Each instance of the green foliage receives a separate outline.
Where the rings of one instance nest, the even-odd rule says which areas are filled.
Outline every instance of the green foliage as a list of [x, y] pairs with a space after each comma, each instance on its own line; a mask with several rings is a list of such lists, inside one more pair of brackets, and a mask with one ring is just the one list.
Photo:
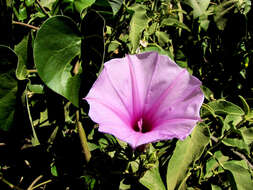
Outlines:
[[137, 48], [139, 45], [143, 30], [146, 28], [149, 20], [146, 14], [146, 10], [144, 6], [142, 5], [138, 5], [138, 4], [130, 8], [134, 11], [134, 13], [131, 20], [130, 25], [129, 39], [132, 45], [132, 52], [135, 52]]
[[0, 81], [1, 79], [0, 88], [0, 130], [5, 130], [5, 131], [9, 130], [12, 126], [14, 121], [14, 117], [16, 104], [17, 82], [16, 78], [15, 77], [15, 70], [17, 63], [17, 57], [15, 53], [9, 48], [5, 46], [0, 45]]

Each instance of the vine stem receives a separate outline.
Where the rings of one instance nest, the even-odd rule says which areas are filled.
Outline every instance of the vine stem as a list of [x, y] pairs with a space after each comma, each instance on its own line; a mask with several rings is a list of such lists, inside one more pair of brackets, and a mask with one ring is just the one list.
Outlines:
[[32, 190], [33, 190], [43, 185], [45, 185], [52, 182], [52, 180], [50, 179], [37, 185], [32, 188]]
[[[253, 164], [245, 157], [247, 156], [245, 156], [241, 153], [233, 149], [231, 149], [232, 152], [243, 160], [246, 161], [246, 162], [251, 169], [253, 170]], [[211, 135], [211, 139], [216, 143], [220, 142], [219, 141], [216, 137], [212, 136]]]
[[38, 27], [28, 24], [21, 22], [16, 21], [12, 21], [13, 24], [20, 25], [30, 28], [34, 30], [39, 30], [39, 27]]
[[17, 190], [23, 190], [23, 189], [19, 187], [14, 185], [8, 181], [4, 178], [3, 177], [1, 173], [0, 174], [0, 181], [1, 181], [7, 185], [12, 189]]
[[36, 0], [36, 2], [41, 9], [44, 13], [45, 14], [49, 17], [50, 17], [49, 13], [48, 13], [39, 1], [40, 0]]
[[27, 189], [28, 190], [32, 190], [34, 186], [43, 176], [44, 175], [41, 175], [37, 177], [31, 184]]
[[88, 147], [88, 144], [85, 132], [83, 128], [82, 124], [79, 120], [79, 110], [77, 110], [76, 113], [76, 123], [80, 139], [84, 155], [87, 162], [87, 163], [89, 162], [91, 158], [91, 154]]

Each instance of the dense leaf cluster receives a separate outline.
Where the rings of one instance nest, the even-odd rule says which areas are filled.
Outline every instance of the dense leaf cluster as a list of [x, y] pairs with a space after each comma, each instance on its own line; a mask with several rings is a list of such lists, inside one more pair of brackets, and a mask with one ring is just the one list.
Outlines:
[[[253, 85], [252, 81], [253, 63], [253, 8], [250, 0], [129, 0], [17, 0], [0, 0], [0, 25], [1, 29], [0, 44], [0, 189], [43, 189], [47, 190], [114, 189], [142, 189], [173, 190], [210, 189], [214, 190], [227, 189], [250, 190], [253, 186], [253, 120], [252, 101]], [[202, 121], [197, 125], [191, 135], [185, 141], [172, 140], [153, 143], [133, 151], [129, 146], [111, 135], [99, 133], [95, 124], [87, 116], [88, 106], [82, 98], [86, 95], [102, 68], [105, 61], [128, 54], [133, 54], [145, 51], [157, 51], [170, 57], [181, 66], [186, 68], [203, 82], [203, 90], [206, 98], [201, 110]]]

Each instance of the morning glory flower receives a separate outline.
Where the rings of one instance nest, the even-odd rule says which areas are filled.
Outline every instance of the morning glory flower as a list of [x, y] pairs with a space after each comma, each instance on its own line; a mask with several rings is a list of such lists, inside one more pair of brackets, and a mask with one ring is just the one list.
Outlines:
[[88, 94], [84, 99], [90, 104], [89, 117], [100, 126], [98, 131], [111, 134], [123, 141], [129, 143], [134, 149], [138, 146], [153, 142], [175, 138], [183, 140], [191, 133], [195, 125], [200, 119], [199, 111], [205, 97], [200, 89], [201, 83], [196, 77], [190, 75], [187, 70], [180, 67], [168, 57], [164, 55], [160, 55], [155, 52], [147, 52], [139, 54], [133, 55], [128, 55], [124, 58], [113, 59], [105, 63], [102, 71], [90, 90]]

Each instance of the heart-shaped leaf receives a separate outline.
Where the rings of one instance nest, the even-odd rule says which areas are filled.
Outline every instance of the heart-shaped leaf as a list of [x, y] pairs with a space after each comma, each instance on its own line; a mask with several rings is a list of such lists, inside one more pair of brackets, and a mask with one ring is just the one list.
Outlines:
[[79, 107], [80, 73], [76, 74], [72, 72], [74, 67], [76, 63], [74, 61], [76, 57], [80, 55], [81, 46], [81, 36], [77, 26], [70, 18], [63, 16], [55, 16], [50, 18], [45, 22], [42, 25], [40, 29], [37, 34], [34, 44], [34, 59], [37, 70], [39, 75], [45, 84], [54, 91], [66, 98], [76, 106]]

